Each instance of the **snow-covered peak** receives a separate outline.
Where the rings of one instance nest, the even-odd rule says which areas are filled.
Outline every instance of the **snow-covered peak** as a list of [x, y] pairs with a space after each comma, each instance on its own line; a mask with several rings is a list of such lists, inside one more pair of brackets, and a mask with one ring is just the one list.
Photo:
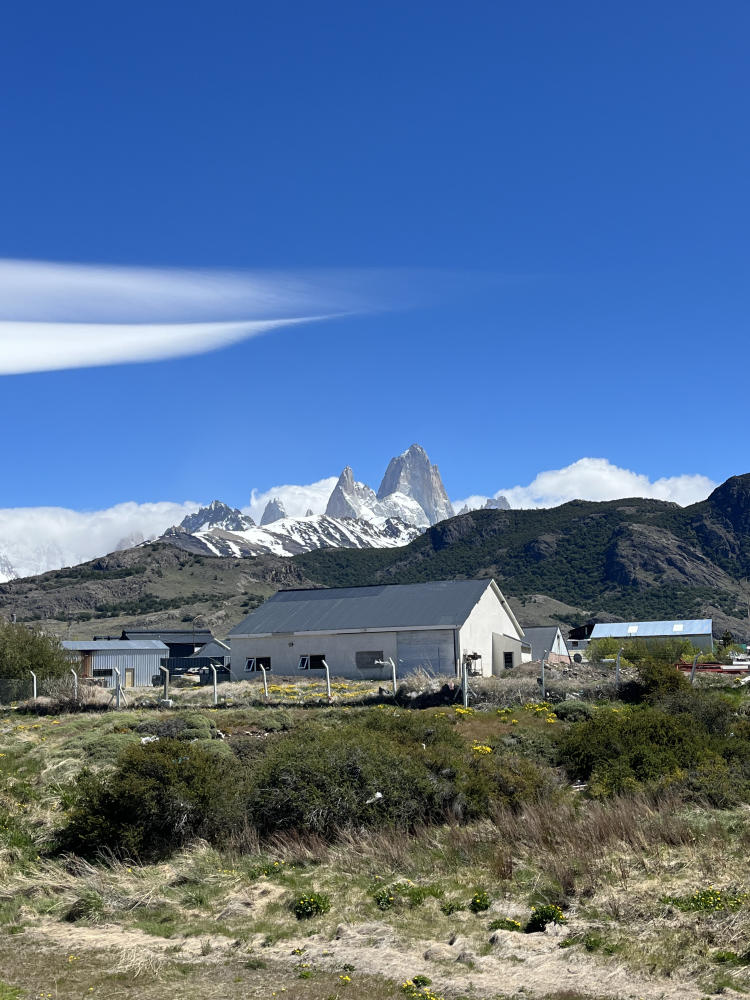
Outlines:
[[431, 525], [454, 515], [453, 509], [442, 482], [438, 467], [431, 464], [429, 458], [423, 448], [417, 444], [413, 444], [409, 449], [390, 461], [377, 494], [377, 499], [381, 501], [396, 493], [403, 494], [416, 500], [426, 515]]
[[279, 520], [286, 518], [287, 514], [283, 502], [278, 498], [274, 497], [267, 503], [260, 521], [261, 526], [265, 526]]
[[346, 466], [331, 494], [325, 512], [326, 516], [353, 519], [358, 519], [362, 517], [367, 520], [371, 520], [377, 500], [374, 491], [367, 485], [354, 480], [353, 470], [350, 466]]
[[229, 531], [242, 531], [256, 524], [249, 515], [243, 514], [240, 510], [232, 508], [220, 501], [214, 500], [209, 506], [200, 508], [196, 513], [186, 516], [176, 529], [169, 529], [170, 531], [181, 530], [191, 534], [211, 528], [217, 528]]

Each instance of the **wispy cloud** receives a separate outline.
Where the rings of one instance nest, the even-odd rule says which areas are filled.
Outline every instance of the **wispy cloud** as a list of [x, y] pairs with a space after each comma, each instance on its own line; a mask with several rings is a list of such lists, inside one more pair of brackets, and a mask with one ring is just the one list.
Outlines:
[[285, 326], [392, 306], [397, 302], [402, 275], [386, 271], [252, 272], [131, 268], [9, 260], [0, 260], [0, 375], [161, 359], [207, 351]]
[[[513, 508], [552, 507], [575, 499], [601, 501], [633, 497], [651, 498], [675, 502], [684, 506], [706, 498], [717, 484], [707, 477], [699, 474], [687, 474], [650, 480], [648, 476], [619, 467], [604, 458], [582, 458], [565, 468], [540, 472], [530, 484], [500, 488], [493, 497], [505, 496]], [[453, 502], [458, 511], [465, 503], [471, 510], [483, 506], [487, 497], [477, 495]]]

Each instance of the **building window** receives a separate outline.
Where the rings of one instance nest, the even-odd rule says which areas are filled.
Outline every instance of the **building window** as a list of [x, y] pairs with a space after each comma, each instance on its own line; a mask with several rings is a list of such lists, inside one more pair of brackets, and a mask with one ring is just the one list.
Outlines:
[[628, 635], [632, 635], [637, 634], [638, 630], [638, 625], [629, 625], [627, 629], [627, 633]]
[[570, 643], [571, 646], [575, 648], [579, 647], [578, 646], [578, 640], [571, 640]]
[[93, 677], [113, 677], [113, 669], [111, 668], [93, 667]]
[[356, 651], [355, 658], [356, 668], [361, 671], [370, 670], [381, 670], [385, 667], [384, 660], [384, 655], [382, 650], [377, 651]]
[[245, 671], [248, 672], [258, 671], [262, 668], [267, 671], [271, 671], [271, 658], [267, 656], [261, 657], [248, 657], [246, 660]]
[[514, 666], [514, 656], [513, 652], [504, 652], [504, 666], [507, 670]]
[[300, 656], [298, 666], [298, 670], [303, 670], [324, 669], [325, 654], [305, 654]]

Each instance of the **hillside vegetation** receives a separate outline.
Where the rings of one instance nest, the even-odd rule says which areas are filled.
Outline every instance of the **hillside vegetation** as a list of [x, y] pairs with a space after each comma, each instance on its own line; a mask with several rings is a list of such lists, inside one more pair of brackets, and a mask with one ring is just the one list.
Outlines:
[[750, 987], [750, 872], [745, 804], [750, 802], [750, 699], [745, 690], [721, 679], [694, 689], [668, 665], [642, 662], [617, 693], [607, 672], [576, 682], [589, 700], [570, 700], [572, 682], [550, 671], [550, 701], [533, 700], [534, 678], [523, 673], [476, 682], [471, 708], [448, 700], [424, 709], [403, 707], [425, 679], [409, 678], [397, 702], [358, 682], [336, 681], [331, 706], [318, 682], [276, 679], [265, 702], [260, 684], [232, 685], [220, 706], [211, 707], [207, 691], [175, 690], [176, 708], [158, 712], [154, 695], [123, 711], [68, 711], [71, 701], [27, 703], [0, 718], [0, 997], [73, 999], [81, 996], [235, 1000], [273, 996], [326, 1000], [368, 995], [375, 1000], [520, 1000], [524, 997], [551, 1000], [696, 1000], [714, 993], [738, 997]]

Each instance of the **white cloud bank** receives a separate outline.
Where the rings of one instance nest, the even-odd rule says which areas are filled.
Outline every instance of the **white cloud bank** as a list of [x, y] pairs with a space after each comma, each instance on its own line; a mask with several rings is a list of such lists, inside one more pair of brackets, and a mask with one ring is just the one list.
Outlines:
[[[542, 472], [527, 486], [518, 485], [499, 489], [493, 497], [506, 496], [512, 508], [548, 508], [576, 499], [599, 501], [633, 497], [649, 498], [675, 502], [683, 506], [705, 499], [718, 484], [701, 474], [689, 474], [650, 480], [647, 476], [617, 466], [603, 458], [583, 458], [564, 468]], [[474, 495], [464, 500], [453, 501], [457, 511], [466, 504], [471, 510], [483, 506], [487, 497]]]
[[393, 304], [403, 275], [386, 271], [248, 272], [115, 267], [9, 260], [0, 260], [0, 375], [163, 359], [208, 351], [281, 327], [381, 308]]
[[[125, 502], [100, 511], [83, 512], [57, 507], [0, 508], [0, 560], [4, 560], [21, 577], [80, 563], [157, 536], [199, 508], [197, 503], [188, 501], [183, 503], [167, 502], [143, 503]], [[8, 576], [7, 565], [5, 575], [0, 562], [0, 579]]]
[[303, 517], [309, 508], [316, 514], [323, 513], [338, 478], [334, 476], [322, 479], [309, 485], [281, 485], [262, 492], [252, 489], [250, 504], [244, 511], [252, 516], [255, 521], [259, 523], [266, 505], [272, 499], [276, 498], [282, 501], [287, 514], [291, 517]]

